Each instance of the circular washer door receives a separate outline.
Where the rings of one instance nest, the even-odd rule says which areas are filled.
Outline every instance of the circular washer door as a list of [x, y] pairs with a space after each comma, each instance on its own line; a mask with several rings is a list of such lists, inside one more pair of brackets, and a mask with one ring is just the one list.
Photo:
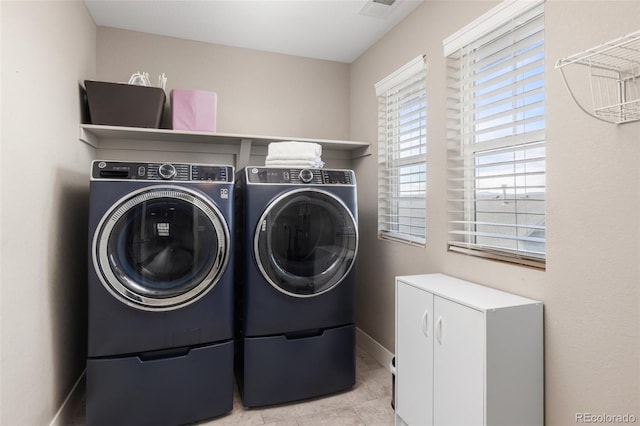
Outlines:
[[225, 268], [229, 257], [229, 231], [220, 211], [209, 201], [196, 192], [182, 187], [158, 186], [132, 192], [117, 203], [104, 215], [94, 235], [92, 255], [97, 274], [107, 290], [123, 303], [144, 310], [167, 310], [180, 308], [194, 302], [203, 296], [217, 283]]
[[357, 226], [354, 217], [342, 201], [330, 193], [320, 190], [299, 189], [288, 192], [274, 200], [267, 208], [259, 220], [254, 239], [254, 252], [258, 266], [264, 277], [274, 288], [283, 293], [298, 297], [311, 297], [328, 291], [340, 283], [351, 270], [356, 257], [358, 241]]

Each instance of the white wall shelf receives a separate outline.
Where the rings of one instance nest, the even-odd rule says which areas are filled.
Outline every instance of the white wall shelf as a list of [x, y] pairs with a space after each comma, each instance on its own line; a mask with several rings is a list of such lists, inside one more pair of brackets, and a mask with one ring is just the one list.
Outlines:
[[[620, 124], [640, 120], [640, 30], [630, 34], [557, 61], [556, 66], [561, 72], [566, 86], [571, 96], [581, 109], [588, 114], [604, 121]], [[564, 68], [569, 66], [581, 66], [587, 71], [592, 97], [592, 104], [591, 108], [582, 106], [573, 93], [564, 73]]]
[[158, 150], [155, 146], [162, 142], [162, 150], [184, 150], [187, 145], [199, 144], [206, 152], [229, 154], [236, 154], [236, 167], [240, 168], [249, 164], [249, 157], [255, 147], [265, 147], [272, 142], [296, 140], [294, 141], [319, 143], [323, 148], [323, 152], [330, 151], [342, 158], [353, 159], [370, 155], [370, 144], [365, 142], [287, 137], [203, 132], [193, 131], [181, 131], [166, 129], [157, 129], [81, 124], [79, 138], [82, 141], [96, 148], [127, 149]]

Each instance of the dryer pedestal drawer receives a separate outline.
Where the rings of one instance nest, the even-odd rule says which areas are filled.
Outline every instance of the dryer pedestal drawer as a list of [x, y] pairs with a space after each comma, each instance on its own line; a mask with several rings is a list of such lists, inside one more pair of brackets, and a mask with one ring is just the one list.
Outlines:
[[284, 335], [278, 336], [247, 338], [243, 339], [243, 377], [238, 377], [239, 386], [243, 396], [243, 404], [248, 407], [253, 407], [276, 404], [314, 397], [344, 390], [351, 388], [355, 383], [355, 325], [349, 325], [326, 330], [320, 335], [308, 337], [288, 338]]
[[194, 422], [224, 414], [232, 410], [233, 402], [233, 340], [223, 343], [194, 348], [184, 355], [143, 361], [137, 356], [114, 358], [89, 359], [87, 365], [87, 425], [174, 425]]

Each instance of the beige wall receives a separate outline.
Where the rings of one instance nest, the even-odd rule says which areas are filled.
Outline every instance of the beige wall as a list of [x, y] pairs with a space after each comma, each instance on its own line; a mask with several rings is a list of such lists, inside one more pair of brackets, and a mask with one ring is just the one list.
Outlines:
[[347, 139], [349, 135], [349, 65], [343, 63], [318, 60], [192, 41], [110, 28], [98, 27], [98, 78], [107, 81], [126, 81], [134, 71], [148, 71], [153, 80], [163, 71], [168, 77], [167, 91], [176, 88], [208, 90], [218, 93], [217, 132], [333, 139]]
[[1, 1], [2, 122], [1, 137], [1, 319], [1, 425], [43, 425], [49, 423], [83, 370], [86, 350], [86, 233], [88, 189], [88, 165], [92, 155], [91, 149], [78, 141], [78, 122], [80, 118], [79, 84], [86, 77], [95, 75], [95, 26], [82, 2], [21, 2]]
[[[556, 60], [639, 29], [640, 1], [572, 1], [548, 0], [546, 6], [547, 139], [548, 200], [547, 205], [547, 271], [539, 271], [446, 252], [446, 191], [445, 66], [441, 41], [495, 5], [495, 1], [428, 1], [351, 65], [351, 138], [376, 141], [376, 112], [374, 83], [419, 54], [426, 53], [428, 60], [428, 197], [427, 248], [419, 248], [376, 240], [376, 158], [372, 157], [356, 161], [355, 166], [359, 180], [362, 247], [359, 262], [357, 323], [362, 329], [393, 352], [394, 346], [394, 275], [441, 272], [544, 301], [545, 305], [546, 425], [574, 425], [576, 412], [619, 414], [632, 413], [640, 420], [640, 285], [640, 229], [637, 220], [640, 209], [640, 122], [619, 126], [600, 122], [582, 113], [571, 100], [554, 65]], [[588, 96], [588, 85], [576, 88], [580, 96]]]
[[[154, 83], [159, 74], [165, 73], [168, 78], [167, 93], [174, 88], [206, 90], [216, 92], [218, 96], [217, 132], [234, 134], [345, 140], [349, 138], [349, 68], [348, 64], [211, 44], [112, 28], [98, 27], [97, 48], [97, 78], [106, 81], [126, 81], [133, 72], [144, 71], [149, 73]], [[138, 150], [132, 145], [131, 150], [123, 151], [99, 149], [97, 155], [103, 159], [132, 159], [166, 161], [185, 161], [234, 164], [233, 156], [216, 154], [204, 146], [191, 147], [182, 151], [166, 152], [156, 151], [152, 153]], [[328, 167], [349, 167], [349, 163], [336, 153], [325, 151], [322, 156]], [[250, 165], [264, 165], [265, 147], [252, 150]], [[167, 110], [162, 127], [170, 127], [170, 115]]]

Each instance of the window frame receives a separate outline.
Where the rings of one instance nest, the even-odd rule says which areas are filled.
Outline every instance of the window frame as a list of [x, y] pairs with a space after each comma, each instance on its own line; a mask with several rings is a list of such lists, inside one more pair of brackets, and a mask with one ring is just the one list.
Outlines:
[[427, 123], [426, 68], [425, 55], [420, 55], [375, 85], [378, 104], [378, 238], [422, 247], [426, 246], [426, 189]]
[[[448, 97], [447, 102], [448, 154], [449, 232], [448, 251], [457, 252], [544, 269], [546, 262], [546, 235], [538, 236], [546, 233], [546, 129], [544, 46], [544, 0], [507, 0], [443, 41], [445, 55], [447, 60]], [[521, 80], [512, 82], [514, 92], [508, 99], [519, 102], [503, 112], [505, 117], [510, 113], [513, 117], [510, 122], [514, 134], [478, 142], [479, 126], [488, 122], [478, 118], [480, 109], [478, 99], [481, 66], [468, 58], [483, 57], [482, 51], [494, 49], [504, 35], [530, 30], [533, 25], [541, 25], [541, 58], [536, 59], [536, 67], [542, 66], [541, 76], [542, 87], [537, 89], [542, 96], [541, 105], [541, 117], [533, 117], [543, 124], [541, 129], [530, 126], [532, 130], [523, 130], [521, 134], [516, 128], [520, 123], [526, 123], [529, 118], [516, 118], [521, 99], [531, 95], [516, 92], [527, 85]], [[482, 200], [478, 183], [482, 177], [477, 173], [483, 166], [478, 163], [479, 154], [498, 158], [500, 148], [513, 155], [514, 160], [494, 163], [494, 170], [510, 166], [515, 170], [531, 163], [530, 171], [520, 172], [513, 171], [512, 199], [507, 196], [507, 188], [502, 184], [502, 204], [513, 202], [513, 224], [506, 221], [484, 222], [478, 219], [483, 212], [478, 206]], [[515, 249], [499, 246], [480, 231], [485, 224], [508, 230], [500, 233], [499, 240], [512, 239], [515, 243]], [[515, 183], [521, 178], [544, 183], [530, 186], [541, 193], [528, 192], [528, 183], [522, 184]], [[507, 63], [518, 69], [520, 51], [513, 51]], [[516, 159], [516, 153], [522, 150], [533, 156], [538, 148], [538, 158]], [[505, 46], [521, 47], [526, 44], [518, 39]], [[501, 214], [500, 209], [493, 210], [485, 216], [495, 218]], [[540, 111], [530, 112], [537, 105], [523, 109], [532, 116]], [[522, 187], [524, 191], [523, 200], [516, 199]], [[531, 218], [542, 220], [541, 224], [530, 224]], [[536, 236], [521, 236], [521, 231], [530, 232]], [[544, 249], [525, 250], [527, 245]], [[542, 198], [526, 199], [530, 193]], [[535, 166], [539, 170], [542, 164], [542, 172], [531, 171]], [[536, 205], [535, 209], [527, 210], [529, 205]], [[508, 131], [509, 125], [506, 119], [504, 126]], [[518, 222], [523, 217], [526, 223]]]

